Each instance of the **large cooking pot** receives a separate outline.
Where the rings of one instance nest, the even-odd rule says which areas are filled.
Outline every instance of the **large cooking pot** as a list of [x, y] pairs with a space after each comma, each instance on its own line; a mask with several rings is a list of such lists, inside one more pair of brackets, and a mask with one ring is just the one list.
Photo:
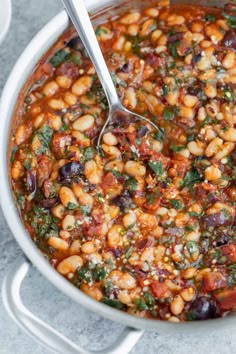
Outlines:
[[[79, 304], [91, 310], [104, 317], [127, 326], [124, 331], [109, 348], [103, 350], [99, 353], [128, 353], [140, 337], [144, 330], [153, 330], [163, 333], [173, 334], [177, 332], [195, 332], [199, 329], [217, 329], [228, 326], [232, 326], [236, 324], [235, 316], [231, 316], [212, 320], [183, 323], [178, 324], [156, 320], [135, 317], [93, 300], [75, 287], [55, 271], [39, 252], [26, 231], [22, 223], [14, 203], [9, 181], [8, 169], [9, 159], [8, 143], [12, 125], [11, 118], [21, 90], [38, 61], [68, 27], [70, 23], [66, 12], [62, 11], [45, 26], [30, 43], [18, 60], [8, 79], [2, 94], [0, 112], [1, 121], [0, 138], [0, 203], [7, 222], [15, 238], [26, 256], [19, 259], [9, 271], [5, 278], [3, 285], [3, 300], [6, 308], [13, 319], [26, 331], [47, 347], [61, 353], [91, 353], [71, 342], [27, 310], [22, 303], [20, 296], [20, 290], [21, 284], [28, 271], [31, 264], [35, 265], [43, 275], [59, 289]], [[96, 23], [115, 13], [121, 14], [131, 8], [147, 6], [156, 2], [152, 0], [139, 1], [135, 0], [86, 0], [87, 7]], [[183, 0], [179, 2], [190, 4], [195, 3], [210, 6], [222, 6], [229, 1], [209, 0]]]

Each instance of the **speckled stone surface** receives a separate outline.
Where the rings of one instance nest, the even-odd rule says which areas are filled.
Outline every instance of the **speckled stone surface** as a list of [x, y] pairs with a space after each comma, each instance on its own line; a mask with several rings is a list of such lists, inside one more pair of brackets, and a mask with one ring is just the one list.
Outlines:
[[[107, 321], [75, 304], [55, 288], [33, 268], [24, 283], [22, 294], [25, 303], [31, 310], [60, 331], [77, 342], [94, 349], [102, 348], [104, 344], [110, 343], [122, 329], [120, 325]], [[9, 33], [0, 48], [0, 92], [10, 71], [23, 49], [40, 28], [51, 18], [60, 11], [62, 6], [59, 0], [13, 0], [13, 17]], [[227, 330], [223, 328], [215, 333], [210, 331], [186, 336], [184, 333], [170, 336], [151, 332], [145, 333], [133, 350], [131, 354], [172, 354], [199, 354], [203, 353], [214, 354], [232, 354], [236, 352], [235, 323], [235, 327]], [[0, 295], [0, 354], [46, 354], [50, 352], [44, 348], [20, 330], [10, 318], [3, 307]], [[0, 284], [11, 263], [21, 254], [21, 250], [13, 238], [0, 211]]]

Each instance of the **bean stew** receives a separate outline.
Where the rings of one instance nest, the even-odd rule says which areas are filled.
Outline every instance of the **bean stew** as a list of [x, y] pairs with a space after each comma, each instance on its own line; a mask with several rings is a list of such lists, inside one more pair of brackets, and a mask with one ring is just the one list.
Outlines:
[[236, 8], [232, 6], [219, 9], [196, 6], [168, 5], [168, 1], [161, 0], [156, 7], [133, 11], [96, 27], [96, 34], [118, 92], [124, 106], [156, 123], [161, 129], [157, 133], [150, 124], [138, 121], [131, 124], [117, 116], [112, 127], [104, 136], [100, 149], [96, 148], [97, 137], [108, 114], [107, 101], [94, 69], [80, 40], [74, 32], [58, 49], [39, 64], [34, 74], [35, 80], [26, 93], [21, 110], [14, 113], [20, 117], [14, 130], [11, 160], [11, 182], [17, 206], [23, 222], [33, 241], [55, 269], [83, 292], [98, 301], [137, 316], [175, 322], [202, 320], [224, 316], [233, 312], [236, 307], [236, 68]]

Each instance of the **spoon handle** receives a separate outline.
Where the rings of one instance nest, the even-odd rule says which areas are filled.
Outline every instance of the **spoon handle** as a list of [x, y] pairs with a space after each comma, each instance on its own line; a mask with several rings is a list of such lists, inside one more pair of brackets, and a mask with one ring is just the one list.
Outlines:
[[101, 83], [105, 92], [109, 105], [110, 109], [119, 106], [120, 102], [116, 90], [99, 45], [93, 28], [86, 8], [83, 0], [62, 0], [67, 12], [79, 35], [83, 43], [94, 66]]

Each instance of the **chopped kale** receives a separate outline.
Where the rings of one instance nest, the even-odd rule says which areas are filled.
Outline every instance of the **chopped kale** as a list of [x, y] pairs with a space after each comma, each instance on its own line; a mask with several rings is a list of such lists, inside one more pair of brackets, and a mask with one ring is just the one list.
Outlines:
[[170, 147], [171, 150], [175, 152], [178, 152], [183, 150], [187, 148], [186, 147], [181, 145], [178, 146], [176, 145], [171, 144]]
[[227, 21], [228, 24], [231, 28], [236, 29], [236, 16], [233, 16], [224, 12], [223, 11], [222, 15]]
[[12, 164], [15, 158], [15, 155], [18, 149], [18, 147], [17, 146], [13, 146], [11, 154], [11, 157], [10, 161]]
[[95, 152], [93, 148], [89, 146], [85, 148], [83, 152], [83, 155], [86, 161], [92, 159], [94, 156]]
[[211, 22], [215, 22], [216, 20], [216, 16], [212, 14], [208, 13], [210, 14], [206, 14], [205, 19], [206, 21]]
[[100, 281], [105, 279], [108, 273], [108, 270], [103, 266], [96, 265], [94, 269], [93, 268], [91, 272], [92, 274], [92, 279], [95, 281]]
[[124, 310], [125, 309], [125, 305], [118, 300], [112, 299], [111, 299], [104, 297], [102, 300], [103, 303], [108, 305], [112, 307], [120, 310]]
[[73, 210], [77, 208], [78, 206], [75, 204], [71, 202], [69, 202], [66, 207], [68, 210]]
[[135, 191], [137, 188], [138, 183], [136, 179], [133, 177], [129, 178], [129, 179], [125, 181], [125, 188], [129, 190], [131, 193]]
[[179, 108], [176, 106], [172, 106], [168, 107], [165, 107], [163, 113], [163, 117], [165, 121], [169, 121], [175, 119], [179, 112]]
[[150, 161], [149, 164], [149, 166], [154, 172], [156, 174], [159, 176], [161, 176], [163, 173], [163, 167], [162, 162], [158, 161]]
[[180, 46], [181, 42], [180, 41], [176, 41], [172, 43], [170, 43], [168, 44], [168, 48], [170, 55], [176, 59], [178, 58], [178, 49], [176, 49]]
[[159, 128], [159, 130], [154, 133], [153, 136], [154, 139], [161, 142], [162, 140], [163, 142], [164, 138], [165, 132], [163, 128]]
[[36, 134], [39, 140], [40, 140], [41, 146], [37, 149], [36, 149], [35, 153], [38, 155], [42, 154], [46, 154], [50, 146], [50, 142], [53, 134], [53, 130], [47, 125], [44, 125], [43, 127], [36, 131], [35, 136]]
[[204, 177], [199, 174], [198, 170], [194, 167], [192, 167], [186, 174], [183, 180], [183, 186], [185, 187], [192, 188], [196, 182], [197, 183], [202, 182], [204, 179]]
[[60, 49], [60, 50], [56, 52], [52, 58], [50, 59], [50, 63], [54, 66], [52, 67], [56, 67], [58, 66], [64, 62], [66, 62], [70, 57], [70, 53], [68, 52], [64, 49]]
[[103, 33], [106, 34], [108, 33], [108, 30], [100, 26], [98, 26], [95, 31], [96, 36], [101, 36]]
[[176, 199], [174, 199], [170, 200], [170, 201], [174, 209], [178, 210], [182, 209], [182, 204], [180, 200]]
[[197, 242], [193, 241], [188, 241], [186, 244], [187, 250], [188, 250], [190, 254], [192, 254], [198, 251], [199, 249]]

